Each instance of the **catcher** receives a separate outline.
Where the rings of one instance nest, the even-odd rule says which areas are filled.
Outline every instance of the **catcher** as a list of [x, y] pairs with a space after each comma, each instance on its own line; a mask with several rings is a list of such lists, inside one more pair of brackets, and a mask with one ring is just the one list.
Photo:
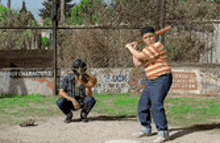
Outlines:
[[146, 46], [140, 53], [137, 49], [137, 45], [138, 46], [137, 42], [128, 43], [126, 46], [129, 50], [133, 56], [133, 60], [134, 64], [137, 68], [144, 67], [146, 76], [145, 87], [139, 102], [138, 111], [140, 122], [143, 128], [141, 132], [141, 136], [142, 135], [150, 136], [152, 134], [151, 127], [151, 121], [150, 112], [152, 109], [152, 113], [158, 132], [158, 138], [153, 142], [159, 142], [163, 141], [169, 137], [168, 128], [168, 124], [165, 112], [164, 105], [164, 101], [167, 95], [172, 84], [173, 79], [171, 69], [168, 64], [168, 55], [164, 46], [160, 42], [156, 42], [156, 36], [155, 31], [153, 27], [144, 27], [141, 32], [142, 36], [142, 40]]
[[85, 62], [79, 59], [75, 61], [74, 62], [72, 67], [73, 73], [68, 75], [64, 80], [61, 88], [59, 94], [61, 98], [58, 101], [58, 106], [61, 110], [66, 116], [65, 123], [70, 123], [73, 115], [71, 111], [71, 110], [76, 111], [80, 109], [82, 109], [80, 115], [80, 120], [84, 122], [88, 122], [87, 116], [94, 106], [96, 102], [95, 98], [93, 97], [92, 88], [96, 85], [97, 81], [97, 79], [89, 72], [87, 72], [87, 66]]

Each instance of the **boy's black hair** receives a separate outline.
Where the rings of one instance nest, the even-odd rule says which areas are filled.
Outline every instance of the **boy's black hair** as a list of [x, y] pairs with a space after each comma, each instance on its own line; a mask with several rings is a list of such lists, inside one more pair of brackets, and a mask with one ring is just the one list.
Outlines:
[[155, 29], [153, 27], [149, 26], [148, 27], [144, 27], [141, 32], [141, 34], [142, 36], [148, 33], [152, 33], [155, 34]]

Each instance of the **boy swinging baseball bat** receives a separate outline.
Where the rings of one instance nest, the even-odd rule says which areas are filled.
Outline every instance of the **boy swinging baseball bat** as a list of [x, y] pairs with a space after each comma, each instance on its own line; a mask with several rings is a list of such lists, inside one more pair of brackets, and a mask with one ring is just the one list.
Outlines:
[[[165, 47], [159, 42], [156, 42], [156, 37], [165, 33], [171, 31], [171, 27], [169, 26], [156, 32], [153, 27], [146, 27], [142, 29], [141, 33], [142, 37], [142, 41], [129, 43], [125, 47], [129, 50], [133, 57], [134, 65], [138, 68], [142, 66], [144, 68], [146, 79], [144, 82], [146, 86], [142, 93], [139, 103], [138, 108], [138, 113], [141, 125], [143, 128], [140, 135], [144, 135], [148, 136], [152, 135], [151, 116], [150, 112], [152, 111], [153, 118], [155, 122], [156, 126], [158, 130], [158, 138], [153, 142], [161, 142], [169, 138], [168, 122], [166, 117], [164, 105], [164, 101], [170, 89], [173, 80], [172, 71], [168, 63], [168, 54]], [[137, 46], [141, 44], [146, 44], [145, 48], [140, 52], [137, 50]]]

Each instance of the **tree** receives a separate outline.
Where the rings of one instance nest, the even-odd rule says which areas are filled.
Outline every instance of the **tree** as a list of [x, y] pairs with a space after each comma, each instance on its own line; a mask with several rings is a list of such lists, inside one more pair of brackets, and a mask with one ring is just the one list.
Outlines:
[[0, 22], [5, 21], [8, 15], [9, 11], [12, 11], [10, 9], [6, 8], [2, 5], [0, 5]]
[[61, 12], [60, 21], [62, 24], [65, 23], [66, 17], [66, 0], [61, 0]]
[[11, 9], [11, 0], [8, 0], [8, 8]]
[[27, 10], [25, 1], [22, 2], [22, 7], [20, 11], [20, 13], [25, 12], [29, 12]]
[[31, 20], [35, 21], [35, 19], [33, 15], [30, 11], [27, 10], [25, 1], [23, 1], [21, 10], [20, 11], [19, 10], [20, 14], [23, 13], [27, 14], [27, 15]]
[[[32, 48], [32, 44], [35, 39], [35, 38], [39, 36], [39, 32], [35, 29], [36, 30], [25, 29], [13, 30], [3, 29], [5, 30], [0, 30], [0, 49], [23, 49]], [[37, 22], [33, 19], [29, 16], [31, 16], [29, 12], [24, 12], [18, 13], [14, 12], [7, 8], [5, 8], [2, 6], [0, 6], [0, 26], [14, 27], [21, 26], [37, 26]]]
[[[44, 8], [39, 10], [40, 12], [39, 16], [43, 18], [42, 19], [52, 18], [50, 17], [53, 15], [51, 15], [53, 12], [52, 13], [53, 9], [53, 0], [49, 0], [45, 1], [41, 4], [45, 7]], [[67, 19], [69, 17], [71, 17], [71, 8], [72, 8], [77, 4], [67, 4], [73, 0], [66, 0], [66, 15]], [[58, 10], [60, 14], [60, 11], [61, 0], [58, 0], [59, 8]], [[59, 13], [58, 18], [60, 18], [60, 15]]]
[[51, 44], [51, 43], [50, 39], [46, 37], [42, 37], [42, 48], [44, 49], [48, 49], [48, 48]]
[[[172, 32], [166, 34], [166, 46], [170, 56], [170, 61], [176, 61], [187, 62], [191, 61], [196, 62], [200, 59], [200, 55], [204, 50], [207, 45], [201, 37], [195, 35], [199, 33], [211, 33], [214, 28], [212, 24], [205, 24], [201, 23], [208, 20], [219, 19], [219, 4], [212, 1], [189, 0], [191, 1], [182, 0], [182, 5], [179, 0], [154, 0], [150, 1], [142, 0], [115, 0], [114, 4], [106, 7], [103, 3], [92, 3], [92, 0], [83, 0], [81, 4], [73, 8], [71, 21], [73, 25], [92, 24], [98, 24], [108, 26], [108, 25], [116, 27], [122, 25], [122, 24], [131, 29], [127, 30], [114, 30], [110, 29], [96, 30], [78, 30], [71, 36], [67, 37], [61, 46], [66, 52], [64, 59], [71, 53], [73, 55], [67, 59], [67, 62], [79, 55], [90, 63], [90, 65], [108, 67], [119, 67], [132, 65], [132, 60], [125, 58], [127, 53], [124, 50], [124, 46], [127, 42], [136, 41], [141, 39], [140, 31], [136, 30], [133, 34], [134, 28], [142, 28], [145, 26], [154, 26], [156, 31], [169, 25], [172, 25]], [[160, 12], [158, 8], [164, 8]], [[92, 20], [93, 16], [97, 19]], [[68, 52], [73, 50], [74, 52]]]
[[82, 0], [81, 3], [73, 8], [72, 7], [71, 15], [71, 19], [70, 24], [74, 25], [91, 24], [96, 24], [97, 20], [96, 10], [99, 10], [97, 9], [95, 9], [99, 7], [99, 9], [100, 9], [104, 8], [104, 5], [103, 0]]

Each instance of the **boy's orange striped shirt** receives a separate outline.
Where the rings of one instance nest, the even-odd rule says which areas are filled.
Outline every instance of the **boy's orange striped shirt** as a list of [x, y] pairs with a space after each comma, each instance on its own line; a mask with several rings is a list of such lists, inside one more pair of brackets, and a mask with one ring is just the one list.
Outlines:
[[170, 66], [169, 68], [168, 59], [168, 52], [167, 54], [166, 49], [160, 42], [156, 42], [156, 43], [144, 48], [142, 51], [142, 53], [147, 57], [145, 58], [149, 60], [146, 60], [144, 67], [145, 65], [145, 73], [148, 79], [155, 79], [164, 74], [168, 74], [172, 72]]

